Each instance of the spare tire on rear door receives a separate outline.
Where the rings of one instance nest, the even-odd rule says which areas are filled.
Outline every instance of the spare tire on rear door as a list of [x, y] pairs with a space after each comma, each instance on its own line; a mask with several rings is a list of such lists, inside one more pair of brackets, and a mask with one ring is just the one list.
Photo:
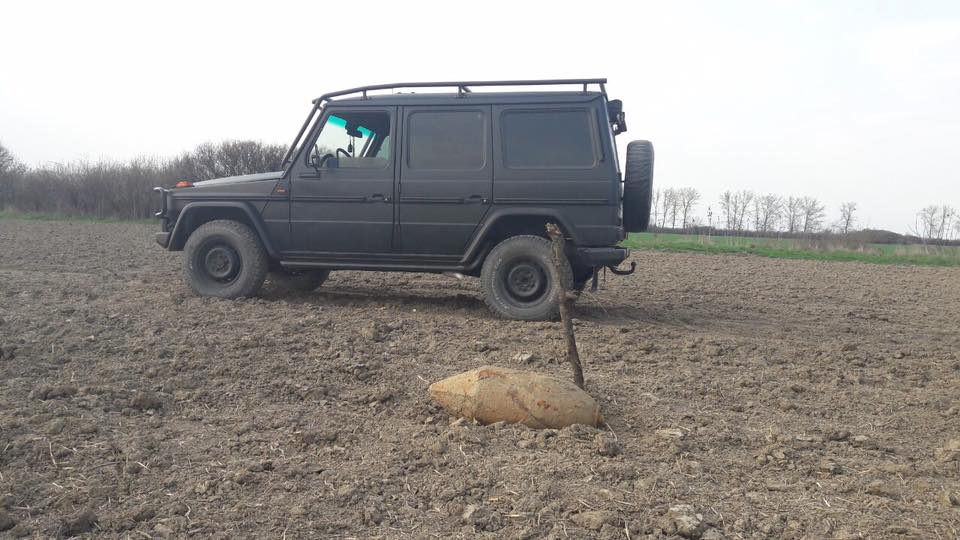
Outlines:
[[629, 142], [627, 147], [626, 162], [624, 177], [623, 212], [623, 222], [625, 230], [629, 232], [642, 232], [647, 229], [651, 212], [654, 154], [652, 142], [641, 140]]

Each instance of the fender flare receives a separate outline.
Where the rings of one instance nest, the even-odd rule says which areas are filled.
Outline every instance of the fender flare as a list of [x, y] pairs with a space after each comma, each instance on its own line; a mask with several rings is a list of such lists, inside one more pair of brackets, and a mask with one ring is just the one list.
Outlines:
[[278, 253], [270, 240], [262, 221], [260, 214], [255, 210], [249, 202], [239, 201], [196, 201], [186, 204], [179, 214], [176, 223], [171, 230], [169, 243], [167, 249], [171, 251], [181, 251], [186, 241], [186, 221], [195, 214], [205, 209], [218, 208], [226, 208], [237, 209], [243, 212], [247, 217], [268, 255], [274, 259], [278, 258]]
[[492, 228], [503, 219], [513, 217], [531, 217], [544, 218], [549, 222], [556, 222], [565, 233], [569, 235], [575, 246], [581, 243], [575, 228], [571, 227], [567, 219], [563, 218], [555, 209], [528, 207], [498, 208], [490, 213], [482, 223], [474, 235], [461, 262], [469, 269], [476, 268], [482, 260], [482, 253], [483, 243], [489, 235]]

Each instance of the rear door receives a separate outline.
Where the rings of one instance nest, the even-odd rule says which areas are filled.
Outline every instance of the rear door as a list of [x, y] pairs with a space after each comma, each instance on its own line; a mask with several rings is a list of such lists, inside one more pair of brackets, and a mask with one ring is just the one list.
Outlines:
[[402, 107], [403, 140], [401, 149], [399, 195], [399, 252], [461, 256], [490, 205], [493, 173], [491, 122], [491, 109], [489, 105], [471, 106], [456, 106]]
[[389, 252], [393, 249], [395, 171], [394, 167], [396, 107], [363, 107], [359, 108], [331, 108], [325, 112], [319, 134], [310, 140], [309, 148], [293, 167], [290, 215], [292, 255], [307, 257], [376, 255]]
[[601, 127], [608, 129], [595, 106], [596, 102], [535, 104], [499, 105], [493, 107], [494, 129], [498, 136], [494, 154], [495, 172], [495, 202], [497, 210], [519, 207], [546, 210], [575, 227], [570, 232], [582, 245], [609, 245], [617, 240], [620, 186], [611, 150], [604, 147], [605, 139], [601, 137]]

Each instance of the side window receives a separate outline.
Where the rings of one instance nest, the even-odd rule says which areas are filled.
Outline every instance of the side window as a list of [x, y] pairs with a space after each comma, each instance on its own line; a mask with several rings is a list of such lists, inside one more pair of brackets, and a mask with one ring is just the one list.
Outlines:
[[391, 140], [390, 133], [390, 115], [383, 111], [341, 112], [337, 111], [328, 116], [315, 142], [310, 158], [312, 163], [328, 168], [384, 168], [389, 165]]
[[485, 120], [483, 111], [419, 111], [409, 114], [407, 149], [407, 167], [411, 169], [428, 170], [476, 170], [484, 168], [486, 152]]
[[585, 109], [545, 109], [543, 110], [512, 110], [504, 112], [501, 117], [501, 129], [504, 165], [509, 168], [523, 169], [528, 168], [594, 168], [599, 158], [595, 138], [596, 130], [591, 120], [590, 112]]

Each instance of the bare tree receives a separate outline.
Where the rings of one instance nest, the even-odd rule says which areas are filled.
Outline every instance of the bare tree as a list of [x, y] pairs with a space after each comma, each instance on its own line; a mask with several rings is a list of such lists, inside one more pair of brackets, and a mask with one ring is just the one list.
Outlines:
[[737, 192], [730, 192], [729, 190], [720, 195], [720, 208], [727, 231], [728, 230], [742, 231], [749, 222], [748, 218], [751, 204], [755, 198], [755, 194], [749, 190], [744, 190]]
[[15, 199], [17, 186], [27, 168], [6, 148], [0, 143], [0, 210], [11, 205]]
[[679, 205], [679, 193], [677, 189], [673, 188], [668, 188], [663, 191], [661, 201], [661, 228], [666, 226], [669, 219], [672, 228], [675, 228]]
[[753, 201], [752, 218], [752, 226], [754, 231], [761, 231], [761, 220], [762, 210], [760, 207], [760, 197], [756, 197]]
[[950, 235], [956, 230], [960, 230], [960, 222], [954, 223], [957, 217], [957, 212], [953, 207], [946, 205], [931, 205], [922, 209], [918, 214], [918, 228], [917, 233], [923, 239], [933, 241], [942, 241], [950, 239]]
[[815, 198], [807, 196], [802, 198], [800, 202], [800, 206], [802, 213], [802, 223], [801, 232], [806, 233], [816, 232], [820, 230], [826, 214], [824, 205]]
[[734, 194], [733, 199], [735, 215], [734, 229], [738, 231], [743, 231], [749, 222], [748, 217], [751, 204], [756, 195], [752, 191], [743, 190]]
[[12, 168], [17, 159], [13, 155], [7, 148], [0, 144], [0, 174], [6, 173], [8, 169]]
[[216, 144], [205, 143], [175, 159], [172, 164], [174, 169], [182, 179], [199, 180], [279, 170], [282, 157], [286, 150], [282, 145], [269, 145], [254, 141], [239, 141], [233, 140]]
[[802, 200], [797, 197], [790, 196], [786, 201], [785, 206], [786, 228], [788, 233], [796, 233], [800, 231], [803, 215], [802, 204]]
[[838, 225], [838, 229], [840, 233], [845, 235], [853, 231], [853, 229], [855, 222], [855, 213], [858, 208], [857, 204], [854, 202], [846, 202], [841, 205], [840, 210], [841, 217]]
[[679, 209], [681, 214], [682, 228], [686, 228], [689, 225], [693, 210], [700, 198], [700, 194], [698, 190], [691, 187], [679, 189]]
[[135, 158], [125, 162], [94, 162], [82, 161], [27, 169], [10, 157], [8, 151], [3, 151], [0, 159], [4, 172], [0, 177], [0, 205], [13, 207], [26, 212], [46, 212], [103, 217], [134, 218], [141, 219], [149, 217], [156, 209], [157, 197], [150, 189], [155, 186], [170, 186], [179, 180], [200, 180], [213, 177], [273, 171], [278, 170], [285, 147], [278, 145], [268, 145], [253, 141], [229, 141], [219, 144], [206, 144], [173, 159]]
[[776, 230], [783, 215], [784, 205], [782, 197], [774, 194], [766, 194], [758, 197], [754, 200], [754, 216], [755, 230], [762, 232], [768, 232]]
[[943, 205], [940, 207], [939, 236], [940, 241], [949, 240], [954, 228], [953, 223], [957, 216], [957, 212], [955, 208], [947, 205]]
[[661, 211], [660, 208], [662, 196], [662, 190], [658, 188], [653, 190], [651, 203], [652, 219], [651, 221], [655, 227], [660, 226], [660, 221], [659, 219]]
[[728, 190], [722, 193], [719, 200], [720, 213], [721, 213], [724, 225], [727, 230], [733, 230], [736, 222], [736, 213], [733, 193]]

